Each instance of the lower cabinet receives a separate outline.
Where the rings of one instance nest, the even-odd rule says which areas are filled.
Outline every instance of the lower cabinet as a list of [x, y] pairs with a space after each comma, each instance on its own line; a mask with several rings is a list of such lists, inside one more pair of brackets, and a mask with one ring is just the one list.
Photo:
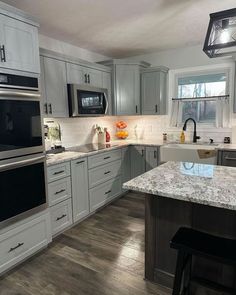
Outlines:
[[90, 190], [90, 208], [91, 212], [95, 211], [96, 210], [110, 201], [121, 194], [121, 177], [116, 177], [118, 178], [113, 179], [95, 187], [91, 189]]
[[[121, 174], [122, 184], [130, 180], [131, 178], [131, 148], [129, 147], [124, 147], [126, 148], [122, 148], [122, 155], [121, 170]], [[123, 188], [122, 191], [125, 191]]]
[[159, 164], [159, 148], [157, 147], [153, 147], [149, 146], [145, 148], [145, 155], [146, 165], [146, 169], [144, 170], [148, 171], [158, 166]]
[[2, 273], [28, 257], [46, 246], [51, 240], [51, 235], [49, 215], [48, 210], [35, 217], [28, 218], [23, 222], [16, 224], [9, 230], [5, 229], [0, 232], [0, 273]]
[[67, 199], [66, 201], [61, 202], [50, 208], [51, 221], [52, 229], [52, 234], [54, 235], [62, 231], [68, 227], [72, 224], [72, 208], [71, 199]]
[[87, 216], [90, 212], [89, 207], [88, 183], [88, 169], [87, 158], [82, 158], [84, 159], [79, 159], [71, 161], [71, 170], [72, 190], [72, 194], [73, 216], [73, 221], [75, 222]]
[[144, 173], [145, 173], [145, 146], [131, 146], [131, 178], [134, 178]]

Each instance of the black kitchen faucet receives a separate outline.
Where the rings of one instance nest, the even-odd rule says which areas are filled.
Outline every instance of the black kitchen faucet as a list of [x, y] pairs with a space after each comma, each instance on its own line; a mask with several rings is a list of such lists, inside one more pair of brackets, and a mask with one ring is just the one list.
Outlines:
[[184, 121], [183, 131], [186, 131], [187, 127], [187, 125], [188, 121], [192, 121], [194, 125], [193, 140], [194, 143], [196, 143], [199, 138], [200, 140], [200, 136], [197, 136], [196, 129], [196, 122], [193, 118], [189, 118], [187, 119], [186, 119], [185, 123]]

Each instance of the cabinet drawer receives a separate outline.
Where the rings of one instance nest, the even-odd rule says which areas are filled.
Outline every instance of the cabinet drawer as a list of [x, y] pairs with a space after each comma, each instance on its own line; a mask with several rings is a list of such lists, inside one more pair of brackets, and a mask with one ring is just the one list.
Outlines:
[[236, 167], [236, 152], [234, 151], [224, 151], [222, 154], [222, 164], [223, 166], [227, 166]]
[[88, 159], [88, 165], [89, 169], [92, 168], [108, 163], [113, 161], [121, 159], [121, 149], [117, 149], [109, 152], [100, 153], [96, 155], [92, 156], [91, 155]]
[[121, 172], [121, 160], [117, 160], [107, 164], [89, 170], [89, 186], [90, 188], [93, 187], [118, 176]]
[[24, 224], [2, 234], [0, 240], [0, 273], [1, 273], [34, 253], [47, 245], [50, 239], [49, 236], [49, 230], [50, 226], [49, 219], [49, 214], [47, 213], [25, 224]]
[[90, 211], [92, 212], [104, 205], [112, 199], [121, 194], [121, 178], [117, 177], [100, 185], [90, 189]]
[[49, 205], [50, 206], [52, 206], [71, 197], [71, 179], [70, 177], [66, 177], [66, 178], [61, 179], [48, 184]]
[[68, 162], [60, 164], [56, 165], [55, 165], [48, 167], [47, 172], [48, 182], [51, 182], [59, 179], [64, 178], [70, 175], [70, 163]]
[[72, 210], [71, 199], [66, 200], [50, 208], [51, 217], [52, 233], [54, 235], [63, 230], [72, 224]]

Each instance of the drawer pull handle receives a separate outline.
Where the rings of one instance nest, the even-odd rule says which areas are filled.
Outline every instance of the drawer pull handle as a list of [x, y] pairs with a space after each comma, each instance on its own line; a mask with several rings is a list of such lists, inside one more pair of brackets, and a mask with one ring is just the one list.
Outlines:
[[56, 218], [56, 221], [58, 221], [66, 217], [68, 215], [64, 214], [62, 215], [61, 216]]
[[85, 160], [76, 162], [76, 164], [80, 164], [86, 162], [84, 161]]
[[104, 160], [109, 159], [111, 157], [109, 156], [105, 157], [104, 156]]
[[111, 173], [111, 171], [107, 171], [103, 173], [105, 174], [104, 175]]
[[112, 191], [110, 190], [106, 192], [104, 193], [107, 194], [108, 194]]
[[24, 245], [24, 243], [18, 243], [18, 245], [14, 247], [10, 248], [11, 249], [7, 252], [9, 253]]
[[225, 160], [229, 160], [236, 161], [236, 158], [226, 156], [225, 159]]
[[58, 175], [59, 174], [64, 173], [64, 170], [62, 170], [60, 171], [54, 172], [54, 175]]
[[60, 189], [62, 190], [55, 192], [55, 195], [59, 194], [67, 190], [63, 189]]

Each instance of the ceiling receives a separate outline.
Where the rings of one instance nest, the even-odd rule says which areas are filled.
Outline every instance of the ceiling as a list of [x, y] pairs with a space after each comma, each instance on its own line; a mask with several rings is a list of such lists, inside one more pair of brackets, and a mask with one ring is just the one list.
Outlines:
[[131, 56], [180, 47], [190, 46], [203, 43], [209, 19], [209, 13], [236, 7], [236, 0], [142, 0], [32, 0], [2, 0], [2, 1], [25, 11], [36, 17], [40, 23], [40, 33], [47, 36], [114, 58], [119, 58]]

